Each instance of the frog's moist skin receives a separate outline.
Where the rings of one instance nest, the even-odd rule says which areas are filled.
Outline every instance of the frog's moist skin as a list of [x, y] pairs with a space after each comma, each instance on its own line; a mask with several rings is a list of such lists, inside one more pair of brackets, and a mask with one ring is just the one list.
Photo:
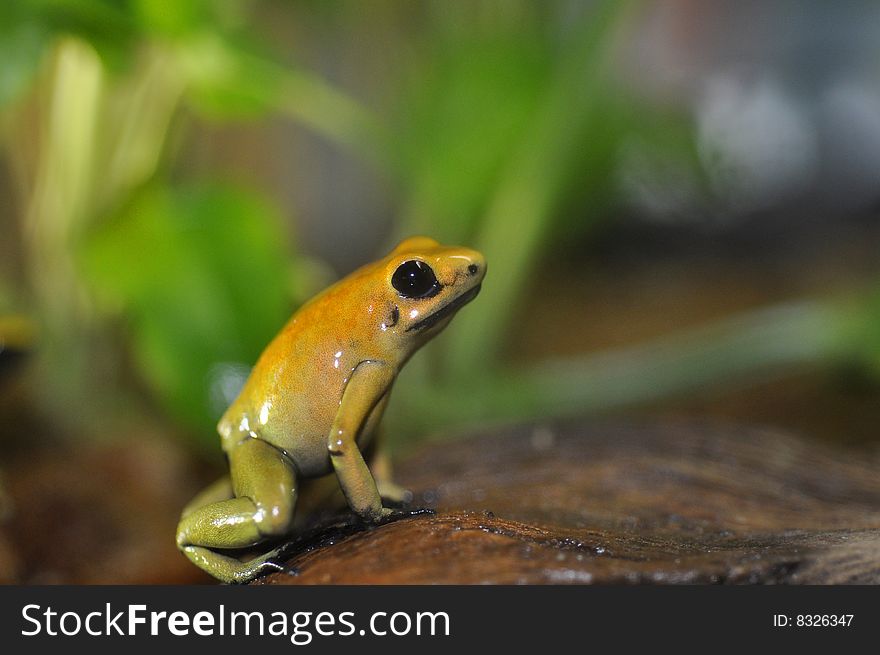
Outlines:
[[301, 307], [263, 352], [241, 392], [219, 422], [218, 429], [230, 467], [230, 476], [203, 491], [185, 508], [177, 531], [177, 545], [193, 563], [225, 582], [245, 582], [273, 566], [274, 551], [245, 562], [216, 550], [241, 549], [290, 532], [300, 481], [334, 472], [351, 509], [365, 520], [377, 521], [392, 511], [383, 506], [376, 482], [362, 455], [375, 434], [397, 374], [412, 354], [449, 324], [456, 311], [478, 294], [487, 267], [481, 254], [471, 249], [443, 246], [427, 237], [414, 237], [401, 242], [389, 255], [350, 274]]

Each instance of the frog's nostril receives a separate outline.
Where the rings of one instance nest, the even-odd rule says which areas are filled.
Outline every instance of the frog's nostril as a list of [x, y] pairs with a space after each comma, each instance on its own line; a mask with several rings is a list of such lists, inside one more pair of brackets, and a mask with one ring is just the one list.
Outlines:
[[476, 264], [470, 264], [467, 269], [469, 274], [471, 275], [475, 275], [479, 270], [479, 266]]

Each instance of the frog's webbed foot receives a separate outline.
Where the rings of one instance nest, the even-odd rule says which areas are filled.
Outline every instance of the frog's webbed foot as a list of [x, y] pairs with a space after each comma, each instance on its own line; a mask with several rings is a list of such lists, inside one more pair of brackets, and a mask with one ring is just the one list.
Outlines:
[[181, 550], [192, 563], [206, 571], [221, 581], [230, 584], [241, 584], [249, 582], [258, 577], [274, 572], [283, 571], [288, 569], [277, 559], [282, 555], [283, 547], [279, 547], [247, 561], [242, 561], [234, 557], [222, 554], [211, 549], [199, 546], [187, 546]]

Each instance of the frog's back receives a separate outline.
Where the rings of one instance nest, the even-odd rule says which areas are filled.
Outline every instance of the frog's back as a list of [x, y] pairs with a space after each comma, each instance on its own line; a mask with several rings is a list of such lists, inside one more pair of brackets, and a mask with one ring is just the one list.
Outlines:
[[344, 387], [351, 372], [365, 356], [365, 347], [351, 321], [358, 320], [342, 286], [334, 285], [299, 309], [262, 353], [239, 395], [221, 418], [218, 427], [225, 447], [249, 436], [263, 439], [289, 453], [299, 465], [307, 467], [310, 460], [319, 457], [323, 460], [326, 455], [326, 439], [338, 408]]

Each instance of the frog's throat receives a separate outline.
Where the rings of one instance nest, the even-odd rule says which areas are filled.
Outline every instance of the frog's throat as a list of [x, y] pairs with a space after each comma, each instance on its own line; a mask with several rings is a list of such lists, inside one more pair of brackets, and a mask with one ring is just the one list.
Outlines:
[[410, 326], [406, 331], [423, 330], [430, 328], [439, 322], [455, 313], [458, 309], [475, 298], [481, 289], [481, 284], [479, 284], [451, 301], [436, 311]]

